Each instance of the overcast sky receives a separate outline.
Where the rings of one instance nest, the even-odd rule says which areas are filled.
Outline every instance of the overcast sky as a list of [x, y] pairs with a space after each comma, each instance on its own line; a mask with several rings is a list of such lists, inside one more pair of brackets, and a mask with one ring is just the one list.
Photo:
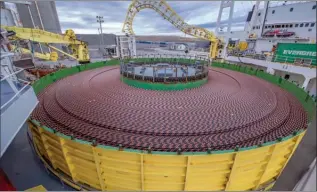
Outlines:
[[[96, 15], [104, 16], [103, 31], [105, 33], [123, 34], [121, 33], [122, 28], [129, 5], [132, 1], [94, 1], [84, 2], [80, 1], [76, 2], [72, 1], [56, 1], [56, 5], [59, 18], [63, 32], [69, 28], [74, 29], [75, 33], [81, 34], [94, 33], [98, 33], [98, 29], [99, 25], [96, 21]], [[220, 1], [168, 1], [168, 3], [187, 23], [213, 30], [216, 24], [220, 5]], [[154, 11], [150, 9], [144, 9], [138, 13], [134, 19], [133, 28], [136, 35], [184, 35], [179, 31], [171, 24]], [[253, 2], [249, 1], [239, 1], [235, 3], [233, 26], [233, 30], [241, 30], [243, 29], [248, 12], [252, 9]], [[228, 17], [228, 11], [224, 11], [223, 19]]]

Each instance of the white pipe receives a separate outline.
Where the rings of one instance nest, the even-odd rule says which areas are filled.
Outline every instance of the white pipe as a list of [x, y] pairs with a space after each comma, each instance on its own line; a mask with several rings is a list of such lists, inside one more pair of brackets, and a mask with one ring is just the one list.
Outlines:
[[[42, 29], [45, 30], [42, 20], [40, 12], [38, 6], [37, 1], [34, 1], [38, 14]], [[51, 49], [48, 47], [49, 52], [51, 53]]]
[[[32, 22], [33, 28], [35, 28], [35, 24], [34, 21], [30, 8], [29, 4], [27, 5], [30, 16]], [[41, 53], [43, 53], [43, 50], [41, 45], [39, 42]]]
[[231, 36], [231, 29], [232, 21], [234, 10], [234, 1], [230, 1], [231, 5], [229, 6], [230, 10], [229, 15], [227, 26], [227, 30], [226, 35], [224, 41], [225, 39], [225, 46], [222, 53], [221, 52], [222, 58], [226, 57], [227, 53], [227, 48], [229, 41], [229, 40]]
[[232, 21], [234, 10], [234, 1], [229, 2], [231, 3], [231, 6], [229, 7], [230, 9], [228, 21], [227, 28], [227, 38], [229, 38], [231, 30]]
[[221, 19], [222, 13], [223, 8], [222, 8], [225, 2], [226, 1], [221, 1], [220, 8], [219, 12], [218, 13], [217, 22], [215, 31], [217, 35], [219, 35], [219, 31]]
[[42, 20], [41, 16], [37, 3], [37, 1], [34, 2], [38, 13], [39, 18], [41, 25], [42, 29], [45, 30]]
[[257, 16], [259, 8], [260, 2], [261, 1], [256, 1], [256, 3], [254, 7], [253, 13], [252, 14], [250, 24], [251, 22], [250, 30], [250, 34], [254, 32], [253, 26], [254, 27], [255, 27], [258, 20], [257, 21], [258, 16]]

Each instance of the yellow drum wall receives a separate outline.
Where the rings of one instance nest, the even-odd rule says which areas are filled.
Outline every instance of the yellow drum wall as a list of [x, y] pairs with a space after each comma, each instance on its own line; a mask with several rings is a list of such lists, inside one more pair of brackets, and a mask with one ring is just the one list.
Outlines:
[[261, 189], [271, 185], [279, 175], [299, 143], [305, 132], [283, 141], [262, 147], [241, 151], [218, 154], [186, 155], [175, 155], [155, 154], [131, 152], [109, 149], [99, 146], [95, 147], [90, 144], [85, 144], [69, 139], [63, 137], [58, 133], [53, 133], [46, 129], [35, 124], [30, 121], [29, 125], [32, 135], [33, 143], [39, 154], [51, 163], [53, 169], [61, 171], [70, 177], [74, 182], [87, 185], [98, 190], [142, 190], [146, 191], [161, 190], [185, 190], [189, 191], [198, 190], [224, 190], [228, 191], [251, 190]]

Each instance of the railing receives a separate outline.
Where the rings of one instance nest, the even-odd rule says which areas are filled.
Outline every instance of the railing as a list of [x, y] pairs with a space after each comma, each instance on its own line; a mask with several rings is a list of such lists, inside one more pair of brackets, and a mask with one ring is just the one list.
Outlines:
[[[128, 58], [121, 60], [120, 65], [120, 73], [125, 77], [134, 79], [138, 80], [142, 80], [156, 82], [170, 82], [172, 83], [193, 81], [205, 78], [208, 74], [208, 66], [210, 63], [208, 59], [201, 57], [193, 56], [179, 55], [175, 59], [175, 55], [163, 54], [151, 54], [147, 55], [139, 55], [134, 58]], [[149, 76], [145, 75], [144, 70], [142, 74], [136, 74], [135, 68], [135, 67], [141, 66], [143, 70], [147, 69], [151, 69], [153, 71], [153, 75]], [[170, 69], [176, 69], [176, 77], [169, 77], [166, 72]], [[154, 72], [158, 69], [164, 71], [164, 77], [160, 77]], [[183, 76], [177, 76], [177, 69], [186, 71]], [[188, 74], [188, 67], [191, 67], [195, 69], [195, 74]], [[168, 63], [168, 66], [157, 66], [155, 65], [160, 63]]]
[[5, 73], [5, 68], [2, 68], [2, 74], [0, 82], [1, 90], [1, 144], [0, 157], [4, 154], [6, 150], [14, 138], [33, 110], [36, 106], [38, 102], [37, 98], [29, 82], [21, 79], [18, 77], [22, 76], [23, 69], [20, 69], [6, 76], [2, 75]]
[[285, 63], [290, 64], [302, 66], [311, 67], [316, 67], [316, 59], [312, 59], [296, 57], [284, 56], [278, 55], [274, 55], [271, 60], [273, 62]]
[[184, 54], [160, 53], [154, 53], [152, 54], [141, 54], [134, 57], [135, 58], [154, 58], [159, 61], [161, 59], [172, 58], [179, 59], [183, 58], [184, 59], [197, 60], [209, 62], [211, 63], [212, 59], [208, 56], [200, 56], [196, 55], [199, 53], [194, 54], [192, 53]]
[[201, 56], [199, 56], [195, 54], [179, 54], [157, 53], [154, 53], [150, 54], [143, 54], [137, 55], [133, 57], [120, 58], [120, 60], [126, 62], [133, 61], [133, 59], [141, 59], [143, 60], [150, 59], [147, 61], [152, 62], [150, 61], [161, 62], [170, 62], [170, 60], [166, 60], [166, 59], [171, 58], [176, 59], [173, 61], [178, 62], [183, 60], [181, 59], [186, 59], [186, 61], [190, 60], [189, 62], [191, 63], [197, 61], [202, 61], [200, 62], [211, 64], [212, 60], [210, 57], [206, 56], [207, 57]]
[[31, 88], [30, 83], [30, 82], [17, 78], [16, 75], [22, 72], [23, 72], [24, 69], [18, 68], [20, 70], [15, 71], [15, 72], [8, 75], [2, 78], [1, 79], [1, 115], [5, 110], [5, 109], [9, 107], [15, 100], [19, 98], [20, 95], [28, 89]]
[[264, 54], [257, 54], [253, 51], [250, 50], [241, 52], [237, 51], [232, 51], [228, 52], [228, 56], [245, 57], [260, 60], [264, 60], [274, 62], [299, 66], [314, 68], [316, 68], [316, 59], [312, 59], [296, 57], [287, 56], [277, 55], [271, 56]]

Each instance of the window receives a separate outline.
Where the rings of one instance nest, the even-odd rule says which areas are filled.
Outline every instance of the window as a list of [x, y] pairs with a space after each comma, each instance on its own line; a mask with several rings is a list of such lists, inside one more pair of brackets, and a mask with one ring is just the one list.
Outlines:
[[309, 27], [309, 23], [307, 23], [306, 22], [305, 27]]
[[258, 16], [262, 15], [260, 14], [262, 13], [258, 13]]
[[313, 30], [312, 29], [308, 29], [309, 32]]
[[253, 29], [255, 29], [255, 26], [253, 26]]
[[265, 29], [269, 28], [267, 27], [269, 26], [265, 26]]
[[272, 14], [276, 13], [275, 12], [275, 10], [272, 10]]
[[284, 26], [287, 28], [290, 26], [288, 25]]
[[316, 5], [315, 4], [312, 8], [312, 9], [316, 9]]
[[290, 12], [294, 11], [293, 10], [293, 8], [290, 8]]
[[301, 25], [300, 23], [300, 27], [303, 27], [304, 26], [303, 22]]
[[282, 25], [282, 28], [286, 27], [284, 26], [286, 25]]
[[314, 27], [315, 25], [315, 23], [311, 23], [311, 25], [309, 26]]
[[300, 24], [295, 24], [295, 27], [298, 27], [299, 25]]
[[289, 24], [291, 25], [288, 27], [292, 28], [293, 26], [293, 24]]
[[271, 27], [271, 28], [275, 28], [273, 24]]

